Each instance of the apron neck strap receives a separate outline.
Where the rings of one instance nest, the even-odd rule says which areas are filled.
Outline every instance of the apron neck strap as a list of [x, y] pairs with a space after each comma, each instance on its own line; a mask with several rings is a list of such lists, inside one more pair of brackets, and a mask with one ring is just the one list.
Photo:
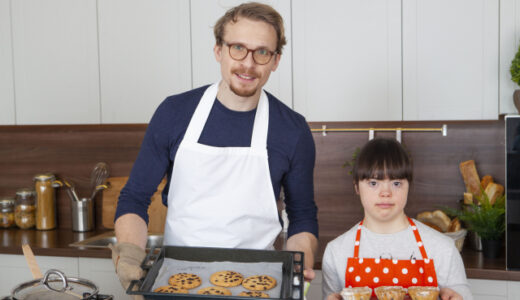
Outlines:
[[[218, 83], [214, 83], [206, 89], [190, 121], [183, 139], [192, 143], [197, 143], [213, 106], [218, 90]], [[266, 93], [262, 90], [256, 111], [253, 128], [251, 143], [251, 148], [266, 149], [269, 118], [269, 102]]]
[[[408, 220], [411, 226], [419, 249], [424, 260], [428, 258], [421, 238], [416, 225], [411, 218], [407, 217]], [[354, 248], [354, 258], [358, 258], [359, 256], [359, 248], [360, 242], [361, 232], [363, 221], [363, 219], [358, 225], [358, 226], [355, 243]]]

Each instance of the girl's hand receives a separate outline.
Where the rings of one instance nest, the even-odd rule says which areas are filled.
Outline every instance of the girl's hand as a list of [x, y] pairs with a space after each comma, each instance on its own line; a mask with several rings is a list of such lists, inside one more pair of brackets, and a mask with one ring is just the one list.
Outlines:
[[339, 293], [336, 293], [328, 295], [327, 300], [342, 300], [342, 298], [340, 294]]
[[442, 300], [463, 300], [463, 297], [453, 290], [449, 288], [441, 288], [440, 291], [440, 296]]

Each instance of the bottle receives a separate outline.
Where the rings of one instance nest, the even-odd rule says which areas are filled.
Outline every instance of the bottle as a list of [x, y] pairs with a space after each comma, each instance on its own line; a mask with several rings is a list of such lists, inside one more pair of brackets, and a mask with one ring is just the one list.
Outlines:
[[13, 226], [15, 222], [14, 217], [14, 206], [15, 200], [11, 197], [3, 197], [5, 198], [0, 198], [0, 228], [8, 228]]
[[15, 222], [18, 227], [22, 229], [28, 229], [34, 227], [36, 222], [36, 218], [35, 213], [36, 209], [35, 202], [35, 191], [29, 188], [23, 188], [16, 191], [15, 211], [14, 209], [15, 217]]
[[35, 184], [36, 200], [36, 220], [35, 224], [37, 230], [50, 230], [56, 228], [56, 199], [54, 187], [60, 186], [60, 183], [58, 182], [53, 174], [39, 174], [34, 177]]

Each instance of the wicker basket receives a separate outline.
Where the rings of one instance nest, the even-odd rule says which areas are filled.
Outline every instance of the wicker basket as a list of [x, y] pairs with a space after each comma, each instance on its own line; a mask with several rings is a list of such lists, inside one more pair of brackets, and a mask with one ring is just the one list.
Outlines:
[[467, 233], [467, 231], [466, 229], [462, 229], [460, 230], [455, 232], [451, 232], [443, 233], [454, 240], [455, 244], [455, 245], [459, 251], [460, 252], [461, 252], [463, 247], [465, 238]]

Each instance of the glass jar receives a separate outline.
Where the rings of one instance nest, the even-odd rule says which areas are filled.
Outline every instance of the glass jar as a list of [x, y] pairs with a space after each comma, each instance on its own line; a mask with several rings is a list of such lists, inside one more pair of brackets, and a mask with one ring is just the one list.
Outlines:
[[11, 197], [7, 197], [3, 198], [0, 198], [0, 228], [7, 228], [11, 227], [15, 224], [14, 215], [14, 206], [15, 200]]
[[36, 209], [35, 202], [35, 191], [29, 188], [23, 188], [16, 191], [15, 212], [15, 222], [18, 227], [22, 229], [28, 229], [34, 227], [36, 219], [35, 213]]
[[36, 200], [36, 220], [35, 225], [37, 230], [50, 230], [56, 228], [57, 223], [56, 214], [56, 203], [55, 192], [54, 188], [57, 187], [57, 182], [55, 176], [52, 174], [39, 174], [34, 177], [35, 184]]

